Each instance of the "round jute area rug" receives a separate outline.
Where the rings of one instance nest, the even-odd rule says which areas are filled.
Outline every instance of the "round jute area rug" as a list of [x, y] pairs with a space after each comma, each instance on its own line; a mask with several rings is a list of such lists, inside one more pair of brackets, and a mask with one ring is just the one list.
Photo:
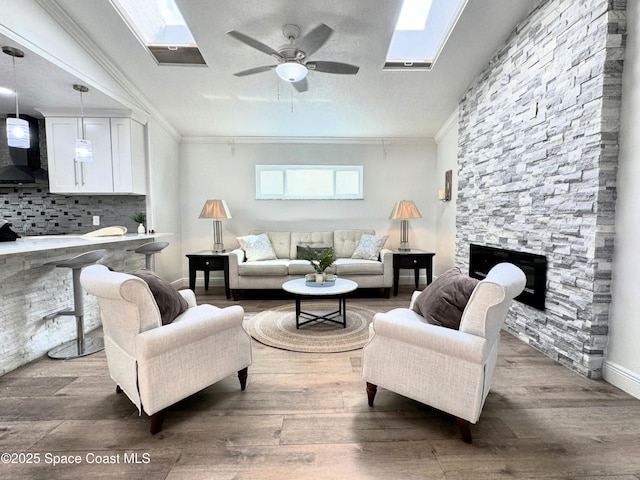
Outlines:
[[[301, 352], [334, 353], [355, 350], [362, 348], [368, 340], [368, 326], [376, 312], [362, 307], [347, 304], [347, 318], [346, 327], [332, 322], [321, 321], [308, 323], [296, 329], [295, 309], [294, 305], [281, 307], [261, 312], [249, 318], [247, 324], [247, 331], [255, 340], [266, 345], [286, 350]], [[317, 314], [331, 312], [337, 310], [337, 302], [303, 302], [302, 310]]]

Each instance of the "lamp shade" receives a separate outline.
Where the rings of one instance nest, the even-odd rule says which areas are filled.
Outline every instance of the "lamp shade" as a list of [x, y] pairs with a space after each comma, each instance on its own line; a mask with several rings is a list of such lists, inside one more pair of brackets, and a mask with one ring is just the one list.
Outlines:
[[392, 219], [409, 219], [422, 218], [422, 217], [414, 202], [411, 200], [399, 200], [395, 205], [393, 209], [389, 218]]
[[207, 200], [200, 213], [199, 218], [216, 219], [231, 219], [232, 217], [225, 201], [220, 199], [211, 199]]
[[294, 83], [299, 81], [305, 78], [308, 72], [307, 68], [303, 65], [297, 62], [293, 61], [280, 64], [276, 67], [276, 73], [281, 79], [285, 81]]

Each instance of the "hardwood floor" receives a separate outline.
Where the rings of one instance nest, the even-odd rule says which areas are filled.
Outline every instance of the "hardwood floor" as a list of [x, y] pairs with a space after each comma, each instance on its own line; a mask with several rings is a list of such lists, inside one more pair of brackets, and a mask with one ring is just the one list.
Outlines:
[[[521, 479], [640, 480], [640, 401], [604, 382], [585, 379], [561, 366], [504, 332], [493, 384], [478, 425], [472, 426], [473, 442], [470, 446], [460, 441], [455, 418], [380, 388], [373, 408], [368, 408], [364, 382], [360, 380], [361, 351], [332, 354], [293, 353], [255, 343], [246, 392], [241, 392], [237, 376], [230, 377], [174, 406], [167, 414], [162, 432], [153, 437], [149, 433], [149, 417], [141, 415], [124, 395], [118, 395], [107, 370], [104, 352], [80, 359], [59, 361], [42, 358], [0, 378], [0, 451], [12, 454], [17, 461], [39, 458], [39, 464], [0, 464], [0, 478], [69, 479], [89, 478], [198, 479]], [[348, 300], [381, 311], [407, 305], [411, 290], [402, 286], [399, 296], [388, 299], [371, 296]], [[247, 297], [238, 301], [248, 313], [291, 302], [284, 298], [264, 300]], [[198, 287], [198, 302], [224, 306], [236, 303], [225, 299], [221, 288], [211, 288], [207, 294]], [[80, 462], [53, 465], [54, 459]]]

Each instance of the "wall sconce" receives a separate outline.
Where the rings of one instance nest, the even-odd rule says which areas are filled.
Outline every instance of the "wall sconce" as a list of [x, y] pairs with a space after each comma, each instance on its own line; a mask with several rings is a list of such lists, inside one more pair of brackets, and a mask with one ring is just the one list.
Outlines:
[[438, 189], [438, 199], [443, 202], [450, 201], [452, 193], [452, 170], [447, 170], [445, 173], [445, 189]]
[[221, 219], [232, 219], [231, 215], [225, 200], [214, 199], [212, 200], [207, 200], [198, 218], [208, 218], [213, 219], [213, 232], [214, 242], [212, 251], [215, 253], [224, 253], [225, 251], [222, 236], [222, 230]]

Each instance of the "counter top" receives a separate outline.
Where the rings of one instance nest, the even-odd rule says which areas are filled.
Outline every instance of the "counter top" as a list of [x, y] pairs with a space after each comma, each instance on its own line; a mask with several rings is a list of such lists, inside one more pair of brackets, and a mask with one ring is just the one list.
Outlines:
[[19, 238], [15, 241], [9, 242], [0, 242], [0, 256], [34, 252], [43, 251], [61, 248], [78, 247], [89, 245], [97, 245], [122, 242], [128, 242], [147, 239], [152, 242], [155, 238], [173, 235], [169, 233], [156, 233], [152, 234], [130, 234], [114, 236], [94, 237], [86, 237], [79, 235], [55, 235], [27, 236]]

